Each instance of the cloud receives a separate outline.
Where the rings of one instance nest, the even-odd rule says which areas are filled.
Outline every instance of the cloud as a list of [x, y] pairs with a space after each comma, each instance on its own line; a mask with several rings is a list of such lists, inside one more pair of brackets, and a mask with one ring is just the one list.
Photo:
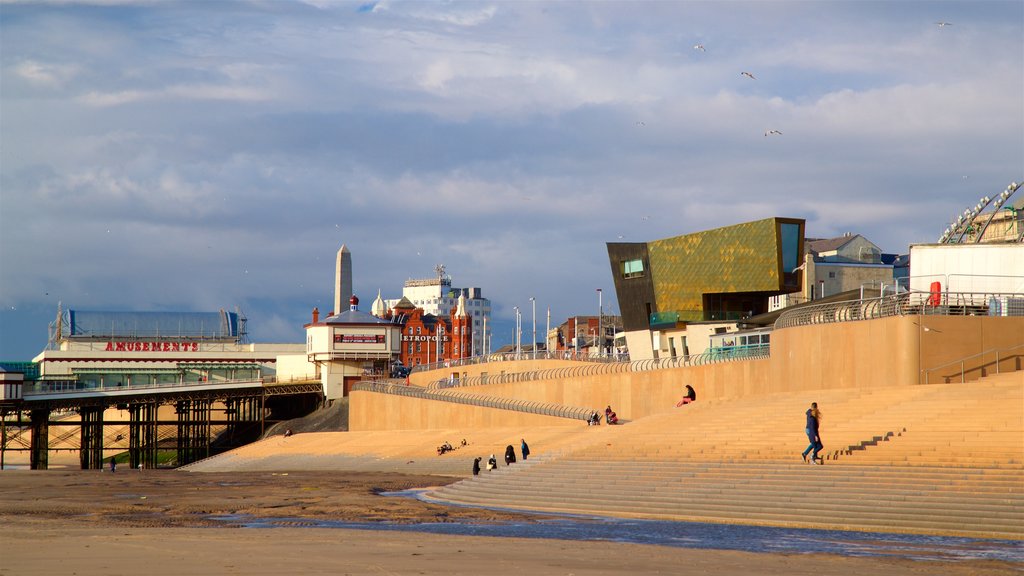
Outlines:
[[47, 64], [30, 60], [26, 60], [13, 67], [15, 74], [36, 86], [47, 88], [60, 88], [77, 75], [80, 67], [72, 65]]
[[[311, 306], [330, 307], [334, 252], [344, 242], [354, 253], [357, 291], [395, 298], [406, 278], [431, 276], [434, 264], [445, 263], [459, 285], [481, 287], [494, 302], [497, 322], [534, 295], [557, 319], [595, 311], [594, 288], [605, 287], [606, 310], [614, 306], [605, 242], [650, 240], [778, 215], [806, 218], [808, 235], [859, 232], [890, 253], [936, 238], [952, 215], [1019, 178], [1024, 116], [1017, 87], [1024, 83], [1024, 5], [997, 2], [945, 3], [943, 17], [957, 24], [939, 33], [933, 15], [914, 3], [657, 3], [636, 7], [617, 3], [311, 3], [96, 5], [6, 4], [0, 27], [3, 120], [0, 135], [0, 305], [54, 310], [58, 296], [74, 308], [211, 309], [240, 305], [259, 339], [300, 338]], [[757, 82], [738, 75], [752, 69]]]

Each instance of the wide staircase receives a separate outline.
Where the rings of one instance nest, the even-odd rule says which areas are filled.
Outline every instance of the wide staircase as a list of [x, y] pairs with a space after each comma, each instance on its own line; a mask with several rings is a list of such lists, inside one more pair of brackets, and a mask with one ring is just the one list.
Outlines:
[[[1024, 540], [1024, 371], [989, 377], [973, 383], [861, 390], [830, 390], [696, 403], [623, 426], [595, 428], [534, 459], [431, 491], [431, 499], [461, 504], [624, 517], [954, 535]], [[806, 465], [799, 456], [806, 443], [803, 412], [813, 400], [821, 407], [825, 465]]]
[[[505, 446], [512, 445], [519, 458], [521, 441], [524, 437], [540, 453], [562, 450], [588, 437], [588, 427], [581, 422], [566, 426], [537, 427], [528, 429], [519, 427], [476, 429], [450, 429], [306, 433], [289, 436], [274, 436], [180, 468], [192, 472], [269, 471], [311, 470], [340, 471], [394, 472], [462, 477], [471, 476], [473, 459], [480, 456], [482, 467], [490, 454], [494, 454], [504, 468]], [[439, 456], [437, 448], [446, 441], [455, 449]]]

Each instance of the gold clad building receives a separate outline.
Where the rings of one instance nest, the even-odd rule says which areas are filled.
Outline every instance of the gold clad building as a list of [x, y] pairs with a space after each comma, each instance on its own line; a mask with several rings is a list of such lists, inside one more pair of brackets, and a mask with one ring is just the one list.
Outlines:
[[628, 347], [632, 359], [656, 358], [659, 350], [669, 350], [672, 357], [686, 350], [685, 336], [667, 348], [661, 341], [661, 332], [678, 330], [693, 322], [735, 322], [745, 317], [767, 312], [770, 297], [801, 290], [801, 266], [804, 249], [804, 220], [777, 217], [642, 243], [607, 243], [608, 254]]

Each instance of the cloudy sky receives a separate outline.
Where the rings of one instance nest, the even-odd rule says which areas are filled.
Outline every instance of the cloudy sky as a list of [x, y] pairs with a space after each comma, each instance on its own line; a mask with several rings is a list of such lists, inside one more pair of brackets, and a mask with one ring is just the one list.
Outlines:
[[312, 307], [331, 308], [334, 255], [343, 242], [353, 252], [354, 288], [367, 307], [377, 293], [397, 298], [406, 279], [432, 276], [434, 266], [443, 262], [457, 286], [478, 286], [494, 302], [497, 343], [510, 340], [512, 309], [537, 298], [539, 326], [549, 305], [554, 322], [598, 311], [596, 288], [603, 288], [605, 311], [617, 312], [605, 242], [651, 240], [774, 216], [805, 218], [809, 237], [861, 233], [887, 252], [906, 252], [910, 243], [933, 242], [955, 214], [1024, 175], [1024, 2], [410, 2], [256, 1], [108, 2], [3, 2], [0, 12], [0, 360], [26, 360], [43, 349], [58, 302], [79, 310], [215, 310], [242, 308], [254, 341], [300, 342]]

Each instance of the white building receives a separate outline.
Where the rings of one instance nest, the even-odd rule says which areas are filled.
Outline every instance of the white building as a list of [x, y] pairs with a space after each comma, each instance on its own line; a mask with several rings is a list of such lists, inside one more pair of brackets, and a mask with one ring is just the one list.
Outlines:
[[[466, 288], [453, 288], [451, 277], [446, 275], [444, 265], [436, 267], [437, 277], [426, 279], [410, 279], [404, 283], [402, 296], [427, 314], [446, 317], [458, 306], [459, 296], [466, 297], [465, 310], [472, 320], [472, 345], [471, 356], [484, 354], [484, 342], [489, 342], [492, 330], [490, 317], [492, 308], [490, 300], [483, 297], [481, 288], [476, 287]], [[390, 309], [397, 305], [401, 298], [384, 300], [386, 307]], [[377, 309], [372, 311], [377, 315]]]

